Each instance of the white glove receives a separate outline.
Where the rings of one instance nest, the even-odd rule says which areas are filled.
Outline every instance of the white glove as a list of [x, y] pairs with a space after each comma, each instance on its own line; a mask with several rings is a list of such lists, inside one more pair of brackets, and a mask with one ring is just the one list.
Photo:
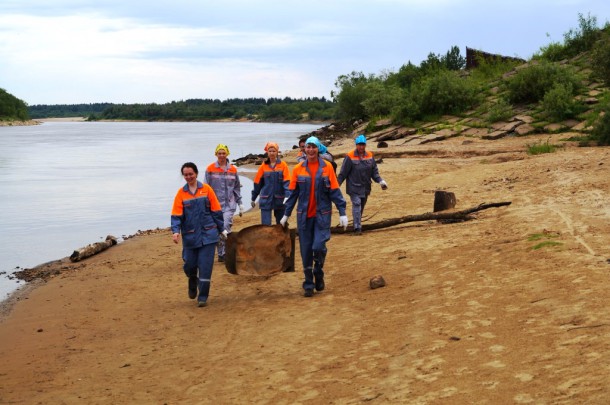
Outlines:
[[251, 207], [254, 208], [256, 204], [255, 201], [251, 201]]
[[283, 204], [287, 204], [286, 203], [288, 199], [288, 197], [285, 197], [283, 201]]
[[286, 225], [287, 221], [289, 217], [285, 215], [281, 218], [280, 223], [284, 228]]
[[382, 190], [386, 190], [388, 187], [386, 182], [384, 181], [386, 180], [383, 180], [379, 183], [382, 189]]
[[346, 215], [342, 215], [344, 216], [340, 216], [339, 221], [339, 225], [342, 226], [345, 231], [348, 225], [348, 219]]
[[239, 216], [242, 217], [244, 211], [244, 207], [241, 203], [239, 206]]
[[228, 236], [229, 232], [226, 230], [225, 230], [220, 234], [220, 238], [223, 240], [226, 240]]

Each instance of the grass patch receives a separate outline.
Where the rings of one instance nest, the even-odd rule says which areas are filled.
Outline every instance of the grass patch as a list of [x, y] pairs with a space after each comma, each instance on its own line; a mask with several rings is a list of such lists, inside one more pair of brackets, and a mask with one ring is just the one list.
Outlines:
[[532, 250], [536, 250], [540, 249], [544, 247], [550, 247], [562, 245], [562, 243], [560, 242], [547, 240], [533, 246], [532, 249]]
[[541, 241], [541, 242], [531, 247], [532, 250], [537, 250], [546, 247], [550, 247], [559, 246], [564, 243], [556, 241], [550, 239], [558, 238], [561, 235], [557, 232], [544, 230], [542, 233], [538, 233], [530, 235], [527, 239], [529, 242]]
[[527, 144], [526, 146], [527, 150], [527, 154], [532, 155], [536, 155], [546, 153], [553, 153], [561, 146], [550, 144], [548, 139], [546, 142], [542, 143], [543, 142], [538, 142], [534, 144]]
[[555, 238], [559, 237], [559, 234], [552, 232], [546, 231], [546, 232], [534, 234], [530, 235], [527, 240], [530, 241], [537, 241], [543, 239]]

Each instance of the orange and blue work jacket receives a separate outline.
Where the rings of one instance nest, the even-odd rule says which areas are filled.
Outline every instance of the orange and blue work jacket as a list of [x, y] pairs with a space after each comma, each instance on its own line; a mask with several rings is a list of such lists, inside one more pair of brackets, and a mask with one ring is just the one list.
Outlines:
[[283, 207], [283, 199], [289, 195], [290, 172], [286, 163], [278, 159], [273, 167], [272, 167], [268, 158], [259, 168], [254, 180], [252, 195], [252, 202], [260, 195], [259, 204], [260, 208], [264, 210], [278, 209]]
[[368, 151], [362, 156], [357, 153], [357, 150], [353, 150], [346, 155], [344, 160], [338, 177], [338, 181], [340, 185], [346, 180], [346, 193], [349, 195], [356, 195], [362, 197], [368, 196], [371, 192], [371, 179], [378, 183], [382, 181], [375, 161], [372, 153]]
[[312, 185], [313, 181], [314, 198], [312, 200], [315, 204], [316, 229], [322, 231], [325, 240], [330, 239], [330, 234], [332, 203], [337, 207], [341, 216], [344, 216], [346, 211], [346, 202], [342, 194], [332, 166], [328, 161], [318, 158], [318, 170], [314, 173], [310, 173], [307, 160], [298, 164], [293, 170], [289, 187], [290, 195], [285, 205], [285, 216], [290, 216], [298, 198], [297, 215], [297, 225], [299, 229], [305, 229], [308, 215]]
[[237, 173], [237, 169], [234, 165], [227, 163], [229, 169], [226, 170], [219, 166], [218, 162], [214, 162], [207, 167], [205, 175], [205, 182], [212, 187], [217, 197], [221, 204], [223, 212], [231, 211], [235, 212], [237, 205], [242, 203], [241, 192], [241, 186], [238, 174]]
[[219, 241], [219, 235], [223, 230], [224, 224], [222, 211], [220, 203], [211, 187], [198, 181], [197, 184], [197, 189], [194, 194], [191, 193], [187, 184], [183, 187], [179, 189], [175, 197], [171, 214], [171, 227], [172, 233], [182, 233], [183, 247], [189, 249], [198, 248], [208, 244], [215, 243]]

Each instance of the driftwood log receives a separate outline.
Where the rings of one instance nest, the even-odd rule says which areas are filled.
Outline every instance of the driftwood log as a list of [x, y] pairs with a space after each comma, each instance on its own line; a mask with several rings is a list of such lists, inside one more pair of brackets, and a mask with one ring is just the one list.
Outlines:
[[236, 275], [269, 276], [282, 272], [294, 272], [296, 230], [284, 228], [280, 225], [269, 226], [265, 225], [253, 225], [236, 232], [230, 233], [226, 242], [225, 265], [228, 272]]
[[77, 262], [84, 259], [94, 255], [111, 247], [117, 244], [117, 240], [114, 236], [108, 235], [105, 241], [93, 243], [74, 251], [70, 257], [71, 262]]
[[[510, 205], [512, 203], [510, 202], [504, 202], [481, 204], [475, 207], [463, 210], [446, 212], [426, 213], [418, 215], [410, 215], [397, 218], [392, 218], [369, 224], [362, 224], [362, 230], [365, 231], [385, 228], [398, 225], [409, 222], [436, 220], [468, 220], [472, 219], [471, 214], [485, 209], [506, 206]], [[346, 232], [341, 227], [331, 228], [331, 233], [339, 234]], [[353, 226], [349, 225], [347, 231], [353, 230]]]

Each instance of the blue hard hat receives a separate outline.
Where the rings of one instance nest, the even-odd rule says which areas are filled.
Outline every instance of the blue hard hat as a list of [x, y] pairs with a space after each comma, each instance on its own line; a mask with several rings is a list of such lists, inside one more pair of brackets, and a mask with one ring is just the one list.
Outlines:
[[362, 134], [360, 134], [357, 138], [356, 136], [355, 142], [356, 146], [358, 144], [366, 144], [366, 139], [364, 135]]
[[308, 144], [312, 144], [316, 146], [320, 150], [323, 146], [318, 138], [314, 136], [310, 136], [306, 141], [306, 145]]

